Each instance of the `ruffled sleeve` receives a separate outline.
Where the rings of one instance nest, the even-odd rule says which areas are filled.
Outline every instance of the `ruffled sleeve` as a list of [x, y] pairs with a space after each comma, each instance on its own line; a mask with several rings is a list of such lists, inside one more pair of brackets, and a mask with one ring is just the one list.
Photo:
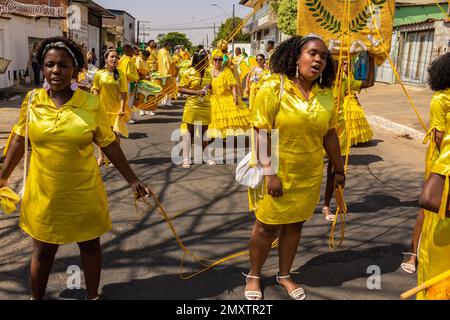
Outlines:
[[[28, 101], [32, 92], [31, 90], [30, 92], [28, 92], [25, 98], [22, 103], [21, 108], [19, 120], [17, 124], [13, 127], [12, 133], [13, 133], [20, 136], [25, 137], [26, 131], [26, 118], [28, 106]], [[33, 99], [34, 101], [34, 96]]]
[[433, 129], [440, 131], [446, 131], [446, 114], [445, 105], [444, 105], [442, 100], [436, 97], [433, 97], [430, 107], [430, 128]]
[[280, 103], [279, 96], [279, 89], [270, 86], [266, 83], [258, 92], [255, 98], [252, 108], [252, 125], [257, 128], [261, 129], [272, 130], [275, 126], [276, 117], [278, 112]]
[[101, 86], [100, 84], [101, 74], [102, 71], [99, 71], [95, 73], [92, 88], [92, 90], [96, 90], [96, 91], [100, 92]]

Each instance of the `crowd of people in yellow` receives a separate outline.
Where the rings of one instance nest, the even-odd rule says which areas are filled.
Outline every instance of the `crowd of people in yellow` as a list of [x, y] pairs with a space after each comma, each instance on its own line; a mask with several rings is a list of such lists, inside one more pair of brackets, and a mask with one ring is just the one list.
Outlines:
[[[279, 44], [277, 49], [271, 41], [266, 49], [268, 56], [258, 53], [253, 62], [238, 48], [230, 55], [227, 41], [221, 41], [212, 52], [200, 46], [191, 53], [184, 47], [164, 44], [158, 49], [155, 41], [149, 41], [145, 51], [125, 44], [122, 56], [117, 48], [110, 48], [102, 52], [104, 64], [96, 73], [90, 74], [89, 58], [76, 43], [65, 38], [51, 38], [44, 41], [37, 52], [45, 79], [44, 87], [29, 92], [23, 103], [19, 122], [13, 130], [0, 174], [0, 188], [6, 188], [8, 179], [22, 157], [29, 139], [32, 151], [30, 170], [23, 197], [19, 226], [33, 238], [33, 253], [30, 272], [32, 299], [43, 299], [54, 258], [59, 246], [68, 243], [78, 243], [85, 275], [88, 299], [98, 299], [101, 264], [100, 236], [111, 229], [106, 193], [98, 167], [107, 164], [116, 167], [129, 183], [136, 198], [148, 196], [150, 190], [135, 176], [120, 147], [120, 137], [128, 137], [128, 124], [136, 123], [135, 106], [141, 115], [155, 115], [155, 106], [139, 109], [140, 104], [151, 106], [136, 95], [143, 82], [155, 90], [155, 104], [171, 106], [171, 100], [182, 96], [186, 98], [181, 126], [183, 134], [183, 160], [180, 164], [183, 169], [192, 168], [191, 153], [192, 142], [198, 133], [202, 138], [202, 149], [207, 151], [210, 143], [216, 139], [234, 139], [255, 130], [256, 153], [263, 172], [264, 182], [259, 190], [250, 190], [250, 204], [257, 217], [250, 238], [250, 271], [245, 275], [246, 285], [244, 295], [248, 300], [262, 300], [261, 273], [274, 239], [278, 237], [280, 268], [276, 281], [285, 288], [292, 299], [301, 300], [306, 298], [306, 291], [290, 277], [290, 273], [304, 223], [312, 217], [320, 195], [325, 153], [328, 160], [327, 192], [323, 209], [324, 218], [328, 221], [336, 220], [329, 203], [335, 188], [345, 188], [346, 176], [343, 157], [353, 145], [371, 140], [372, 132], [356, 96], [358, 90], [374, 85], [374, 59], [369, 55], [369, 70], [366, 81], [355, 80], [350, 66], [339, 68], [322, 39], [313, 35], [304, 37], [295, 36]], [[449, 53], [436, 61], [430, 72], [430, 85], [437, 92], [432, 104], [432, 129], [429, 136], [433, 164], [427, 162], [427, 182], [421, 202], [426, 209], [420, 249], [419, 278], [420, 284], [449, 269], [448, 213], [440, 203], [446, 204], [450, 173], [448, 160], [450, 141], [447, 135], [450, 79]], [[277, 159], [270, 155], [272, 140], [266, 137], [278, 133]], [[336, 72], [341, 69], [347, 86], [336, 91]], [[218, 165], [208, 151], [203, 163], [212, 166]], [[430, 208], [436, 201], [443, 214], [439, 217]], [[448, 294], [448, 287], [433, 288], [441, 296]], [[443, 200], [434, 196], [436, 190], [443, 190]], [[426, 291], [417, 296], [424, 299], [432, 297]], [[243, 62], [251, 66], [244, 73], [241, 67]], [[94, 156], [94, 144], [98, 145], [98, 158]]]

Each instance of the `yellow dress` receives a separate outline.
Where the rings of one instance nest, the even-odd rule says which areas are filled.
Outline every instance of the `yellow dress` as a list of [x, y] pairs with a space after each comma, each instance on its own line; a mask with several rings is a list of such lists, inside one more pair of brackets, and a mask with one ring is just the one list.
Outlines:
[[249, 100], [249, 106], [251, 110], [254, 102], [254, 100], [259, 89], [264, 82], [271, 77], [271, 72], [268, 70], [259, 69], [257, 73], [256, 70], [251, 73], [252, 78], [251, 79], [250, 89]]
[[119, 80], [114, 80], [114, 74], [106, 69], [102, 69], [97, 72], [94, 77], [93, 89], [100, 93], [99, 97], [102, 105], [104, 106], [108, 115], [110, 126], [113, 127], [118, 116], [121, 106], [120, 102], [122, 93], [128, 93], [128, 86], [126, 77], [124, 73], [119, 70]]
[[153, 49], [149, 47], [148, 46], [146, 50], [150, 53], [150, 56], [148, 60], [150, 65], [151, 69], [152, 72], [156, 72], [158, 69], [158, 51], [157, 49]]
[[135, 59], [134, 57], [125, 56], [121, 56], [123, 57], [119, 60], [118, 68], [121, 72], [125, 74], [128, 82], [132, 82], [140, 80], [139, 79], [139, 74], [136, 66]]
[[[211, 109], [210, 96], [208, 93], [205, 97], [193, 96], [189, 95], [186, 100], [183, 116], [183, 123], [192, 124], [197, 123], [201, 123], [201, 125], [209, 125], [211, 121]], [[203, 78], [201, 76], [199, 72], [194, 68], [189, 68], [182, 77], [178, 87], [193, 90], [200, 90], [211, 84], [211, 75], [209, 69], [205, 71]]]
[[[422, 230], [419, 252], [418, 277], [418, 283], [419, 285], [450, 269], [450, 218], [441, 219], [438, 214], [431, 212], [425, 210], [425, 217]], [[430, 113], [430, 143], [426, 164], [427, 178], [429, 171], [446, 176], [450, 176], [450, 136], [448, 133], [450, 130], [450, 89], [436, 92], [431, 102]], [[434, 138], [431, 134], [435, 130], [447, 132], [441, 146], [441, 153], [439, 154], [435, 146]], [[422, 291], [416, 296], [419, 300], [435, 298], [429, 295], [430, 291]], [[437, 286], [446, 286], [442, 291], [450, 291], [450, 282], [447, 281]]]
[[[338, 84], [335, 87], [334, 93], [336, 104], [339, 98], [338, 124], [337, 128], [336, 128], [340, 143], [341, 151], [341, 155], [343, 156], [347, 155], [347, 151], [349, 151], [348, 144], [349, 139], [347, 126], [349, 125], [346, 121], [347, 116], [345, 114], [348, 109], [349, 104], [348, 102], [350, 98], [348, 95], [348, 87], [349, 85], [348, 78], [345, 76], [342, 82], [340, 93]], [[362, 82], [363, 81], [355, 80], [353, 76], [350, 77], [350, 91], [360, 90]]]
[[152, 71], [151, 69], [151, 65], [149, 61], [149, 59], [145, 60], [141, 57], [138, 57], [136, 60], [136, 67], [138, 72], [140, 76], [147, 76]]
[[[252, 115], [252, 123], [254, 127], [267, 130], [272, 133], [272, 141], [274, 141], [274, 130], [278, 131], [278, 151], [272, 159], [272, 164], [279, 163], [277, 174], [281, 180], [283, 188], [283, 196], [279, 198], [274, 198], [266, 193], [265, 187], [262, 194], [257, 195], [255, 212], [258, 220], [266, 224], [275, 225], [295, 223], [305, 221], [311, 218], [318, 202], [323, 175], [323, 138], [329, 130], [337, 126], [337, 118], [332, 89], [321, 89], [317, 84], [313, 88], [309, 101], [304, 98], [300, 91], [291, 80], [285, 77], [284, 92], [280, 101], [280, 94], [281, 80], [279, 74], [275, 74], [265, 82], [256, 95]], [[254, 192], [249, 192], [250, 196]]]
[[181, 50], [180, 53], [180, 55], [183, 61], [186, 61], [191, 59], [190, 53], [186, 50]]
[[[38, 89], [35, 94], [30, 108], [29, 135], [32, 150], [28, 178], [22, 204], [19, 226], [33, 238], [46, 243], [59, 244], [88, 241], [97, 238], [112, 228], [108, 207], [107, 196], [94, 155], [94, 143], [101, 147], [106, 147], [116, 140], [104, 108], [97, 97], [79, 89], [74, 94], [72, 99], [58, 109], [56, 107], [44, 89]], [[14, 127], [14, 133], [25, 137], [28, 94], [22, 106], [19, 123]]]
[[251, 128], [250, 121], [250, 111], [247, 105], [241, 100], [239, 107], [234, 103], [234, 99], [232, 91], [232, 86], [238, 85], [235, 77], [230, 69], [225, 67], [223, 71], [215, 78], [212, 79], [212, 85], [213, 89], [211, 97], [211, 121], [209, 133], [209, 136], [213, 138], [224, 138], [227, 136], [233, 136], [245, 134], [246, 131]]

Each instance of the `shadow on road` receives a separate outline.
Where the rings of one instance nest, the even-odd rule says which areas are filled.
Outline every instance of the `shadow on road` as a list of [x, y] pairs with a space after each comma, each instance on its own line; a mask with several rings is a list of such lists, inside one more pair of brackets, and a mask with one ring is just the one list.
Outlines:
[[377, 155], [350, 155], [349, 158], [349, 165], [358, 166], [366, 166], [370, 164], [378, 162], [382, 162], [384, 159], [381, 157]]
[[379, 144], [384, 142], [384, 140], [375, 139], [365, 143], [361, 143], [355, 146], [352, 146], [352, 148], [368, 148], [376, 146]]
[[355, 203], [348, 204], [348, 212], [355, 213], [376, 213], [387, 208], [393, 207], [398, 208], [418, 208], [418, 200], [402, 201], [398, 198], [393, 196], [382, 194], [374, 195], [366, 195], [363, 201]]
[[400, 254], [404, 248], [403, 246], [396, 244], [385, 246], [379, 246], [360, 251], [352, 250], [348, 250], [323, 254], [312, 259], [294, 272], [300, 273], [297, 275], [293, 274], [294, 280], [311, 287], [316, 287], [339, 286], [346, 282], [359, 278], [367, 278], [373, 273], [367, 272], [368, 267], [373, 265], [379, 267], [382, 274], [390, 273], [396, 271], [401, 263], [403, 258]]

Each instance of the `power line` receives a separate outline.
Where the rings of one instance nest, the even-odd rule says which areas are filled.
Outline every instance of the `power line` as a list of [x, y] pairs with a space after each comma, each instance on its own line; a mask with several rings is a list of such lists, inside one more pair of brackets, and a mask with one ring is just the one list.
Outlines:
[[176, 31], [193, 30], [214, 30], [214, 28], [212, 27], [208, 27], [204, 26], [206, 27], [192, 27], [174, 28], [152, 28], [151, 30], [152, 32], [159, 31]]

